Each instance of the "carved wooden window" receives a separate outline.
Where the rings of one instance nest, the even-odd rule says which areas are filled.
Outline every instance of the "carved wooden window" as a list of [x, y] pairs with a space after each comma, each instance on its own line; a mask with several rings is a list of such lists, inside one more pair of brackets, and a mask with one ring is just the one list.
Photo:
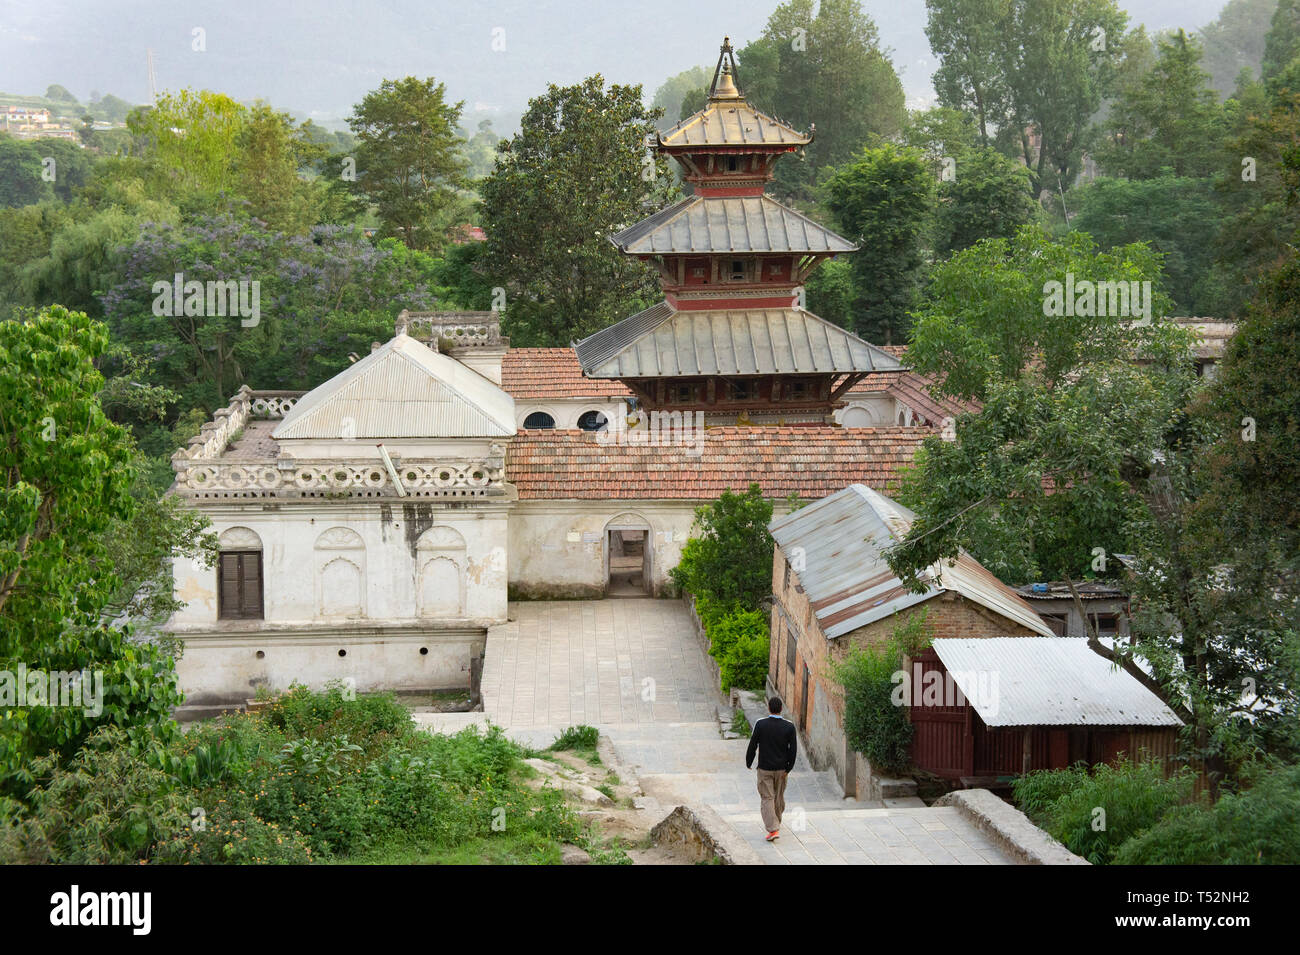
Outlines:
[[737, 380], [728, 383], [729, 397], [730, 401], [749, 401], [754, 399], [757, 395], [757, 387], [755, 382], [748, 380]]
[[262, 619], [264, 615], [263, 600], [263, 585], [261, 551], [223, 551], [219, 553], [218, 570], [219, 619]]
[[797, 640], [794, 629], [788, 625], [786, 627], [786, 660], [787, 666], [792, 673], [796, 670], [796, 650]]

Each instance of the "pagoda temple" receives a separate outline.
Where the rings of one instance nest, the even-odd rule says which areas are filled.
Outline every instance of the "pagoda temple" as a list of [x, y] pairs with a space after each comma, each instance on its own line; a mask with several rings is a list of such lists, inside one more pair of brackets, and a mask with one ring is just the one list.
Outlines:
[[813, 137], [753, 108], [739, 88], [737, 65], [729, 39], [724, 39], [705, 108], [657, 136], [656, 148], [679, 163], [693, 195], [610, 237], [620, 251], [656, 265], [665, 300], [574, 344], [584, 376], [622, 381], [646, 411], [703, 412], [707, 424], [829, 424], [844, 395], [868, 373], [901, 367], [893, 356], [801, 307], [801, 287], [824, 259], [856, 251], [858, 246], [765, 194], [776, 160], [809, 144]]

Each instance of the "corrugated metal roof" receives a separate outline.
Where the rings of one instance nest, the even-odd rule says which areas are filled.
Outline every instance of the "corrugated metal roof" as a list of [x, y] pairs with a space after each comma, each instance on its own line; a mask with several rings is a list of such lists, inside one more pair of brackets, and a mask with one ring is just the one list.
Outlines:
[[808, 312], [796, 309], [705, 310], [677, 310], [667, 303], [661, 303], [592, 335], [574, 346], [585, 375], [600, 378], [650, 378], [683, 376], [862, 372], [899, 367], [896, 359], [847, 331]]
[[742, 99], [726, 98], [709, 101], [704, 109], [681, 121], [658, 136], [659, 146], [667, 148], [677, 148], [699, 146], [755, 145], [780, 145], [797, 146], [810, 144], [812, 137], [754, 108]]
[[985, 724], [991, 727], [1032, 726], [1179, 726], [1183, 723], [1164, 702], [1132, 676], [1089, 648], [1086, 638], [936, 638], [931, 646]]
[[731, 197], [692, 196], [612, 236], [611, 241], [622, 251], [629, 254], [752, 253], [788, 252], [801, 253], [840, 253], [856, 251], [858, 246], [768, 196]]
[[770, 530], [788, 560], [804, 569], [796, 571], [821, 628], [828, 638], [835, 638], [950, 590], [1036, 632], [1050, 637], [1052, 631], [1032, 608], [964, 551], [955, 562], [929, 568], [921, 577], [929, 585], [922, 594], [909, 591], [889, 568], [883, 552], [904, 537], [916, 516], [913, 512], [871, 488], [856, 484], [771, 522]]
[[495, 437], [515, 434], [514, 401], [505, 391], [459, 362], [438, 353], [403, 333], [302, 397], [272, 433], [275, 439], [310, 439], [337, 440], [348, 435], [360, 439], [468, 437]]

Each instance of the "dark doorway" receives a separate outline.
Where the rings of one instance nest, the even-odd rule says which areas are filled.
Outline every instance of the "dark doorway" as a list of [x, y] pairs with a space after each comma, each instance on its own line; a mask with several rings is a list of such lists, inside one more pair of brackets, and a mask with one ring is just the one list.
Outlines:
[[647, 596], [650, 592], [650, 545], [649, 530], [642, 528], [619, 528], [607, 530], [608, 585], [607, 596], [616, 597], [628, 596], [635, 597]]

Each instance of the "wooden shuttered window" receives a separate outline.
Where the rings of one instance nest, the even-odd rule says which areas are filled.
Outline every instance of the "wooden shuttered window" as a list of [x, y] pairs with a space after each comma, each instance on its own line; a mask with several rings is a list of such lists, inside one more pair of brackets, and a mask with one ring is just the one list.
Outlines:
[[218, 570], [219, 619], [263, 619], [263, 593], [261, 551], [224, 551], [219, 554]]

